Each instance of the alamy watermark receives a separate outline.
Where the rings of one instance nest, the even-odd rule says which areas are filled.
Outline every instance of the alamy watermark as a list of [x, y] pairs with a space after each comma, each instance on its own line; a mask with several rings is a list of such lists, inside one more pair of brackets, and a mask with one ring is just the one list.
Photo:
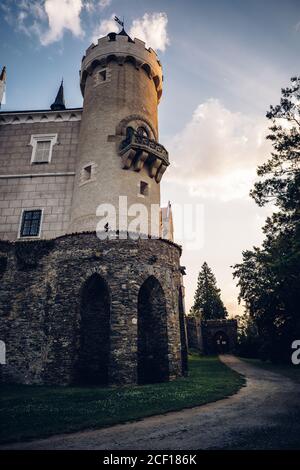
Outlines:
[[148, 205], [141, 203], [136, 203], [129, 205], [127, 196], [119, 196], [118, 206], [108, 203], [101, 204], [97, 207], [96, 216], [100, 218], [96, 227], [96, 231], [98, 238], [102, 240], [109, 239], [117, 239], [160, 238], [165, 238], [170, 239], [170, 235], [173, 231], [173, 224], [175, 229], [175, 238], [178, 243], [184, 243], [187, 250], [198, 250], [202, 248], [204, 243], [204, 208], [203, 204], [176, 204], [172, 205], [172, 213], [170, 207], [164, 209], [166, 213], [162, 213], [159, 204], [152, 204]]
[[300, 363], [300, 339], [298, 340], [294, 340], [291, 347], [295, 350], [292, 354], [291, 359], [292, 363], [295, 365], [299, 365]]
[[5, 365], [6, 363], [6, 346], [4, 341], [2, 340], [0, 340], [0, 365]]

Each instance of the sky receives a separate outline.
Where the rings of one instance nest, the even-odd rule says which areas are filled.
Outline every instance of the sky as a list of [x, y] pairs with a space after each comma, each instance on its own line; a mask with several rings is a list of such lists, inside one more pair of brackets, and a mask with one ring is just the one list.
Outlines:
[[[150, 0], [0, 0], [0, 66], [7, 65], [6, 103], [1, 110], [47, 109], [53, 101], [62, 76], [64, 80], [67, 107], [82, 106], [78, 75], [82, 55], [92, 41], [115, 29], [114, 15], [125, 18], [125, 28], [131, 36], [140, 38], [157, 51], [163, 66], [164, 90], [159, 109], [160, 142], [168, 149], [171, 164], [162, 180], [162, 202], [165, 206], [169, 199], [174, 207], [175, 239], [183, 245], [182, 263], [188, 269], [185, 279], [187, 311], [191, 307], [199, 271], [204, 261], [208, 262], [216, 276], [223, 300], [231, 317], [242, 312], [243, 306], [237, 302], [238, 290], [232, 276], [232, 265], [241, 261], [242, 251], [260, 245], [263, 239], [261, 228], [273, 208], [259, 208], [248, 195], [256, 179], [256, 166], [267, 160], [271, 149], [265, 138], [269, 124], [265, 116], [270, 104], [279, 103], [281, 87], [288, 85], [290, 77], [299, 74], [300, 50], [300, 0]], [[181, 209], [184, 204], [191, 211], [193, 224], [187, 219], [182, 235]], [[187, 240], [186, 231], [197, 233], [198, 239], [192, 243]], [[196, 223], [198, 213], [200, 225]]]

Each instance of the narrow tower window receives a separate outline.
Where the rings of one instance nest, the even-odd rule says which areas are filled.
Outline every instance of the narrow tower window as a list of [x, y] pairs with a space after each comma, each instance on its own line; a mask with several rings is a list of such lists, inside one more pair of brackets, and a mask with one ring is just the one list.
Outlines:
[[148, 183], [147, 183], [143, 181], [141, 181], [140, 184], [140, 194], [144, 196], [148, 196], [149, 192], [149, 187]]
[[97, 166], [95, 163], [91, 162], [82, 167], [82, 168], [80, 172], [79, 185], [80, 186], [90, 182], [94, 182], [95, 180], [96, 170]]
[[107, 72], [105, 68], [104, 70], [102, 70], [99, 72], [100, 80], [101, 81], [103, 82], [106, 81], [107, 76]]
[[87, 181], [91, 179], [92, 173], [92, 165], [87, 165], [89, 166], [84, 167], [83, 172], [83, 181]]
[[48, 163], [49, 161], [49, 157], [51, 145], [51, 141], [49, 140], [43, 140], [45, 141], [40, 140], [42, 141], [37, 141], [36, 146], [36, 150], [34, 158], [34, 163]]

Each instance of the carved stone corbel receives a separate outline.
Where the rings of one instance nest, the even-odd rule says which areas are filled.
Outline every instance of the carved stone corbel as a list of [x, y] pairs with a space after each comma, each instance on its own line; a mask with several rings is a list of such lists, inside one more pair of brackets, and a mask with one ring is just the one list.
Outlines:
[[136, 153], [135, 150], [131, 149], [130, 149], [122, 155], [122, 167], [125, 169], [129, 169], [131, 165]]
[[148, 152], [144, 151], [142, 151], [137, 155], [137, 159], [134, 166], [134, 170], [136, 171], [140, 171], [143, 167], [145, 162], [149, 155]]

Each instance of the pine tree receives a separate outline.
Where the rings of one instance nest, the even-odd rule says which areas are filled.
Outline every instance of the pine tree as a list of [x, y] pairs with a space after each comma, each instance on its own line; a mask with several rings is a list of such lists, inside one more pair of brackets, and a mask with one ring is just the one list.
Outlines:
[[202, 320], [219, 319], [225, 319], [228, 313], [221, 299], [220, 290], [217, 286], [216, 279], [212, 271], [206, 262], [204, 262], [199, 273], [196, 292], [194, 298], [194, 304], [191, 310], [196, 314], [200, 314]]

